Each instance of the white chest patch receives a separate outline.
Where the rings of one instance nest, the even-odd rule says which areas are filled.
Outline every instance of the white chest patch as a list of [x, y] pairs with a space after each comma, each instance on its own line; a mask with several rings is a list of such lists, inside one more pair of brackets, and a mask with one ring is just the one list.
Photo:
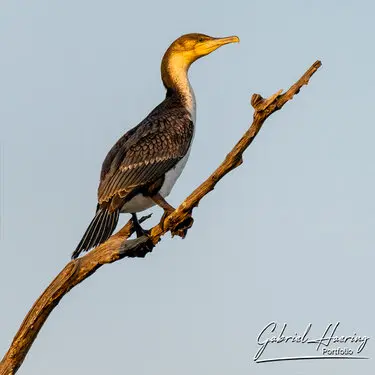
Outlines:
[[185, 93], [186, 106], [190, 113], [192, 122], [193, 122], [194, 126], [196, 122], [196, 103], [195, 94], [192, 87], [191, 86], [189, 81], [187, 79], [187, 88], [185, 85], [185, 90], [184, 95]]
[[[191, 145], [186, 155], [170, 170], [165, 174], [164, 182], [159, 192], [162, 197], [164, 198], [168, 196], [178, 178], [181, 174], [187, 162], [190, 153]], [[124, 205], [121, 210], [121, 213], [134, 213], [143, 211], [155, 205], [154, 201], [148, 197], [143, 196], [142, 194], [138, 194]]]

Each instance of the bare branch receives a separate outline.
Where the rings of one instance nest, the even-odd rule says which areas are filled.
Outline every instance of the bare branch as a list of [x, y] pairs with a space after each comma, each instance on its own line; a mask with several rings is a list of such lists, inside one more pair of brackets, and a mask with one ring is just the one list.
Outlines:
[[[13, 375], [20, 367], [39, 332], [49, 315], [62, 298], [75, 286], [90, 276], [103, 265], [114, 262], [125, 257], [143, 257], [152, 250], [164, 234], [169, 231], [174, 234], [184, 237], [188, 228], [192, 225], [191, 215], [193, 210], [204, 196], [214, 189], [215, 185], [229, 172], [242, 164], [242, 154], [252, 142], [258, 133], [266, 119], [273, 113], [280, 109], [298, 93], [303, 85], [307, 85], [311, 77], [321, 65], [321, 61], [316, 61], [305, 73], [302, 77], [283, 94], [281, 90], [266, 99], [262, 98], [259, 94], [253, 94], [251, 104], [254, 108], [253, 122], [249, 128], [218, 168], [212, 173], [210, 177], [191, 193], [174, 212], [169, 215], [165, 220], [152, 228], [149, 237], [144, 236], [133, 240], [128, 240], [134, 231], [131, 220], [118, 232], [112, 236], [104, 243], [80, 258], [70, 261], [51, 283], [33, 305], [15, 336], [9, 349], [0, 363], [0, 375]], [[141, 218], [142, 222], [150, 216]]]

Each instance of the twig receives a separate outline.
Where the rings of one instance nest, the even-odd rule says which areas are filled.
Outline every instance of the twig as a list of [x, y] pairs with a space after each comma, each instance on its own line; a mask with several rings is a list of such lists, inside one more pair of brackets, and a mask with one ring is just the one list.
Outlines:
[[[125, 257], [143, 257], [152, 250], [166, 232], [170, 232], [184, 237], [186, 230], [186, 223], [192, 224], [191, 215], [193, 210], [204, 196], [214, 189], [215, 185], [229, 172], [243, 163], [242, 154], [252, 142], [261, 128], [264, 122], [271, 114], [280, 109], [297, 94], [303, 85], [307, 85], [311, 77], [321, 65], [321, 61], [316, 61], [305, 73], [302, 77], [283, 94], [281, 90], [266, 99], [262, 98], [259, 94], [253, 94], [251, 104], [254, 108], [253, 122], [249, 128], [218, 168], [212, 173], [210, 177], [191, 193], [172, 214], [167, 217], [164, 222], [153, 227], [148, 238], [144, 236], [134, 240], [127, 240], [134, 231], [131, 220], [118, 232], [109, 238], [106, 242], [82, 257], [69, 262], [51, 283], [33, 305], [15, 336], [9, 349], [0, 363], [0, 375], [13, 375], [20, 367], [39, 332], [51, 312], [64, 296], [75, 286], [90, 276], [104, 264], [111, 263]], [[143, 217], [142, 222], [149, 217]]]

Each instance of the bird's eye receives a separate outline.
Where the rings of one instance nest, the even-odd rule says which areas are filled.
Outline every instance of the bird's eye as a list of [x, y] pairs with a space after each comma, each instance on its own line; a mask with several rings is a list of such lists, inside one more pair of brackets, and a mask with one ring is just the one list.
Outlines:
[[204, 38], [203, 37], [199, 37], [198, 42], [200, 43], [204, 42]]

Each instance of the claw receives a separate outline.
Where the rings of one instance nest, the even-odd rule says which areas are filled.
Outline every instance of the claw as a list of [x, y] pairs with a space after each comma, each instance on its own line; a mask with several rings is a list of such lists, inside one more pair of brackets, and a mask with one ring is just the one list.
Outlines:
[[[172, 235], [172, 237], [176, 235], [182, 238], [185, 238], [188, 230], [193, 224], [194, 220], [191, 215], [192, 214], [188, 214], [188, 215], [184, 220], [182, 223], [175, 225], [174, 223], [170, 223], [171, 227], [170, 231]], [[174, 211], [173, 207], [172, 206], [170, 210], [166, 208], [164, 210], [164, 214], [163, 214], [159, 223], [160, 226], [163, 231], [165, 230], [165, 226], [164, 225], [165, 221], [170, 214]]]
[[184, 239], [186, 237], [188, 229], [189, 229], [192, 227], [194, 220], [190, 214], [183, 222], [175, 226], [171, 231], [172, 237], [176, 235]]

